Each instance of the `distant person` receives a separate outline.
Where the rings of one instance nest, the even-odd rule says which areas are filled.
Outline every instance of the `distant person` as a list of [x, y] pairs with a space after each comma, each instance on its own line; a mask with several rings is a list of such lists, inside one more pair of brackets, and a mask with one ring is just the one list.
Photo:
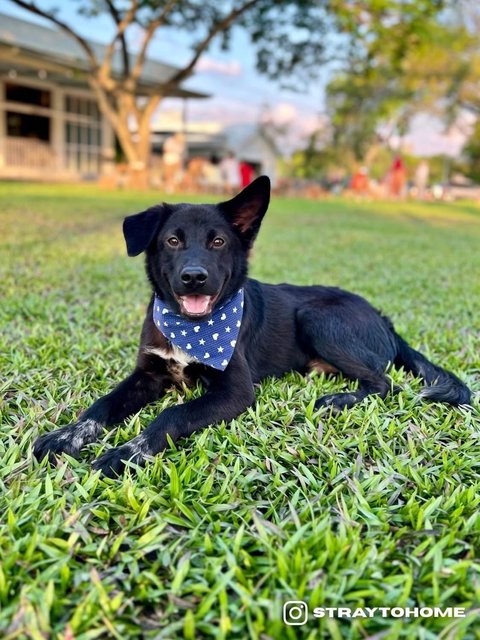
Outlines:
[[222, 161], [220, 166], [225, 190], [230, 193], [233, 193], [240, 190], [241, 179], [239, 163], [234, 153], [230, 152]]
[[422, 199], [426, 198], [426, 192], [428, 184], [429, 174], [429, 166], [428, 161], [422, 160], [417, 167], [415, 173], [414, 179], [414, 183], [416, 188], [416, 192], [417, 198]]
[[351, 179], [350, 186], [351, 190], [357, 195], [367, 195], [369, 191], [369, 185], [368, 168], [365, 166], [363, 166], [354, 172]]
[[165, 190], [169, 193], [175, 191], [181, 181], [183, 174], [183, 167], [186, 148], [185, 137], [182, 133], [177, 133], [167, 138], [163, 146], [163, 162], [165, 186]]
[[242, 189], [249, 185], [254, 179], [255, 173], [253, 166], [249, 163], [245, 161], [241, 161], [239, 169], [240, 169], [241, 187]]
[[223, 186], [223, 181], [219, 159], [213, 155], [203, 164], [202, 185], [205, 191], [213, 193], [220, 193]]
[[183, 181], [183, 186], [191, 190], [196, 191], [200, 191], [202, 186], [202, 179], [204, 171], [204, 164], [209, 161], [202, 157], [197, 156], [190, 159], [187, 165], [186, 174]]
[[389, 187], [390, 195], [395, 198], [399, 198], [404, 197], [406, 191], [407, 173], [405, 165], [402, 158], [400, 156], [396, 156], [391, 167], [389, 177]]

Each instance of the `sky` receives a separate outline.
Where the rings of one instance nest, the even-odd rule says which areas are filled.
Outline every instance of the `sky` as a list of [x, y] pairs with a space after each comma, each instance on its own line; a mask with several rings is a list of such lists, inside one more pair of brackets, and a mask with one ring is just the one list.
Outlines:
[[[195, 75], [187, 81], [186, 86], [211, 95], [207, 100], [188, 100], [187, 113], [188, 121], [216, 122], [226, 125], [242, 123], [256, 123], [266, 113], [274, 123], [287, 129], [283, 140], [285, 154], [304, 147], [310, 134], [325, 122], [324, 109], [324, 90], [329, 78], [328, 68], [319, 70], [318, 79], [310, 84], [307, 90], [301, 93], [285, 89], [261, 75], [255, 69], [255, 53], [245, 33], [239, 29], [235, 29], [232, 35], [230, 51], [224, 53], [215, 42], [199, 61]], [[403, 139], [409, 150], [418, 155], [433, 155], [439, 153], [458, 154], [465, 139], [466, 126], [445, 132], [442, 123], [428, 116], [420, 116], [414, 121], [410, 133]], [[110, 19], [105, 15], [90, 19], [77, 15], [79, 3], [74, 0], [66, 0], [54, 6], [60, 7], [58, 15], [67, 21], [74, 19], [75, 28], [84, 36], [105, 43], [113, 32]], [[152, 41], [149, 51], [150, 57], [172, 64], [181, 64], [189, 58], [189, 35], [160, 30]], [[46, 23], [28, 12], [17, 7], [7, 0], [3, 0], [0, 10], [23, 19]], [[181, 100], [165, 99], [160, 107], [159, 118], [162, 111], [181, 110]], [[140, 43], [142, 34], [135, 26], [130, 33], [130, 41], [134, 46]], [[47, 9], [52, 6], [51, 2], [37, 0], [40, 7]]]

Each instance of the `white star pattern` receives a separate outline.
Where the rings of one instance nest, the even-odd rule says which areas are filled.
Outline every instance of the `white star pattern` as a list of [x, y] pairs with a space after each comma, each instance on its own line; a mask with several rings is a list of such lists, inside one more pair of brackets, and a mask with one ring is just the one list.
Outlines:
[[223, 303], [221, 307], [214, 309], [210, 317], [205, 320], [193, 320], [180, 315], [169, 308], [156, 296], [153, 306], [153, 320], [157, 328], [175, 347], [188, 353], [190, 357], [206, 366], [221, 370], [224, 370], [229, 363], [235, 350], [242, 321], [244, 293], [242, 288]]

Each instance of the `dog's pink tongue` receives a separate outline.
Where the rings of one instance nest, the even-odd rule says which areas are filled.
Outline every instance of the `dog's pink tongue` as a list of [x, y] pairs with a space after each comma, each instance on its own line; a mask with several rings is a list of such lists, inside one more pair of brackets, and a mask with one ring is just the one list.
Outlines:
[[182, 297], [183, 305], [187, 313], [194, 314], [203, 314], [207, 312], [211, 296], [203, 295], [190, 295]]

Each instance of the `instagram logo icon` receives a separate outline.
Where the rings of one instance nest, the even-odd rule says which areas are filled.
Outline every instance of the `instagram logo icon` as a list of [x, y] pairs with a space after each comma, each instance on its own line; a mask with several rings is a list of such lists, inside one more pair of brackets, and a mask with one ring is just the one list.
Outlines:
[[285, 624], [292, 626], [298, 626], [303, 625], [307, 622], [308, 618], [308, 611], [307, 604], [303, 601], [286, 601], [283, 606], [283, 620]]

